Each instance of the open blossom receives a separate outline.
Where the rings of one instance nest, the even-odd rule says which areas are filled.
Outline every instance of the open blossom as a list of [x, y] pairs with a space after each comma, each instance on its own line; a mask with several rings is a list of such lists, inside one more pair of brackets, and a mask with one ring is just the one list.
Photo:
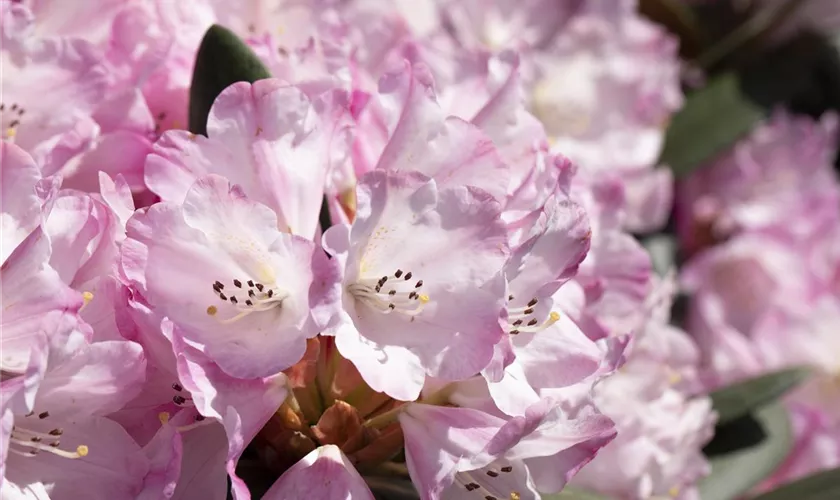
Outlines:
[[610, 443], [571, 482], [584, 488], [620, 498], [643, 499], [660, 496], [682, 499], [697, 499], [696, 481], [709, 473], [709, 466], [701, 451], [712, 435], [715, 417], [708, 397], [693, 397], [692, 393], [698, 389], [696, 378], [699, 365], [699, 350], [685, 332], [667, 324], [672, 296], [676, 288], [669, 279], [652, 283], [646, 306], [648, 315], [644, 324], [637, 330], [627, 351], [627, 362], [618, 373], [600, 382], [594, 389], [594, 401], [603, 412], [615, 420], [618, 437]]
[[[56, 499], [76, 498], [80, 495], [95, 498], [118, 498], [159, 497], [172, 479], [164, 473], [178, 457], [174, 449], [162, 444], [169, 437], [161, 433], [146, 449], [142, 448], [115, 422], [106, 416], [118, 409], [136, 394], [143, 380], [145, 364], [140, 346], [129, 341], [112, 341], [87, 344], [80, 330], [84, 325], [70, 319], [60, 325], [60, 336], [51, 331], [40, 337], [25, 374], [2, 380], [3, 444], [3, 481], [1, 486], [3, 495], [32, 499], [48, 495]], [[157, 475], [164, 476], [160, 481], [148, 480]]]
[[352, 228], [337, 226], [327, 232], [325, 240], [344, 265], [342, 322], [336, 329], [336, 344], [341, 354], [354, 362], [369, 385], [398, 399], [411, 400], [417, 398], [426, 374], [451, 380], [466, 378], [477, 373], [486, 366], [502, 333], [498, 318], [504, 292], [500, 271], [507, 256], [505, 232], [499, 218], [499, 205], [489, 194], [470, 187], [439, 188], [434, 180], [420, 174], [375, 171], [362, 178], [358, 190], [358, 213]]
[[569, 157], [583, 169], [603, 175], [613, 175], [625, 182], [629, 203], [626, 225], [635, 230], [650, 230], [665, 223], [671, 199], [671, 178], [667, 171], [653, 169], [664, 139], [664, 126], [670, 114], [681, 105], [676, 42], [659, 27], [641, 18], [636, 12], [636, 2], [570, 2], [561, 7], [537, 0], [526, 2], [498, 1], [488, 8], [478, 2], [443, 2], [443, 12], [453, 37], [465, 47], [514, 48], [521, 50], [526, 71], [527, 93], [531, 110], [543, 122], [554, 149]]
[[241, 188], [231, 185], [224, 178], [213, 175], [197, 179], [181, 203], [158, 203], [143, 213], [137, 213], [129, 224], [129, 237], [144, 247], [147, 254], [144, 270], [145, 287], [149, 303], [176, 324], [186, 340], [210, 357], [232, 376], [246, 378], [272, 375], [298, 362], [305, 349], [305, 339], [319, 333], [318, 309], [328, 307], [331, 266], [325, 255], [310, 240], [278, 231], [277, 217], [271, 209], [246, 197]]
[[833, 220], [840, 195], [833, 167], [834, 156], [837, 148], [837, 116], [827, 113], [818, 123], [807, 117], [794, 116], [779, 110], [747, 138], [681, 182], [677, 208], [677, 224], [682, 247], [688, 252], [695, 252], [707, 245], [739, 232], [787, 225], [789, 231], [809, 232], [827, 218]]
[[330, 94], [311, 100], [302, 91], [279, 80], [269, 79], [250, 84], [243, 82], [232, 85], [219, 96], [210, 111], [207, 127], [208, 137], [199, 136], [183, 131], [166, 131], [147, 160], [145, 175], [148, 186], [166, 202], [180, 203], [196, 179], [207, 174], [223, 175], [242, 188], [248, 197], [273, 209], [278, 218], [278, 229], [311, 238], [315, 235], [324, 187], [333, 156], [338, 154], [340, 144], [336, 139], [337, 129], [342, 126], [343, 111], [340, 94]]

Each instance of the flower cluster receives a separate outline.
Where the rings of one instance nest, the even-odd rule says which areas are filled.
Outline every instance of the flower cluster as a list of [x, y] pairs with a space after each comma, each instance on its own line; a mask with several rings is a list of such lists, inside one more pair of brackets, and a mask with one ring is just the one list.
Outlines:
[[[1, 1], [2, 50], [1, 159], [2, 287], [0, 489], [4, 498], [200, 499], [251, 498], [373, 499], [369, 485], [382, 475], [409, 477], [421, 498], [527, 500], [574, 485], [622, 498], [694, 497], [694, 483], [709, 469], [700, 453], [715, 420], [707, 397], [695, 397], [700, 352], [684, 332], [667, 324], [675, 283], [654, 277], [648, 255], [628, 232], [661, 226], [671, 207], [671, 174], [654, 168], [669, 116], [680, 104], [675, 41], [637, 14], [635, 2], [585, 1], [547, 9], [546, 1], [430, 1], [258, 2], [103, 0], [65, 3]], [[228, 27], [244, 39], [274, 77], [230, 85], [214, 100], [203, 136], [186, 131], [189, 87], [200, 39], [213, 23]]]
[[697, 340], [701, 351], [701, 377], [706, 387], [716, 387], [749, 376], [791, 366], [814, 366], [818, 374], [786, 399], [796, 437], [796, 446], [778, 472], [767, 482], [769, 486], [840, 464], [840, 409], [837, 405], [839, 393], [836, 325], [840, 322], [838, 211], [840, 187], [832, 165], [837, 151], [837, 116], [827, 113], [819, 122], [780, 111], [742, 142], [684, 181], [678, 206], [681, 246], [694, 255], [682, 270], [682, 284], [692, 294], [687, 327]]

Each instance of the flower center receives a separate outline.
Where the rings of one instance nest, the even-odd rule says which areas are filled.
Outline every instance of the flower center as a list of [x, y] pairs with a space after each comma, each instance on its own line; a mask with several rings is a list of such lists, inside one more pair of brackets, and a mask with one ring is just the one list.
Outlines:
[[[550, 311], [547, 318], [536, 309], [539, 302], [538, 298], [532, 298], [525, 306], [513, 308], [508, 307], [509, 334], [514, 335], [521, 333], [539, 333], [557, 322], [560, 318], [560, 314], [555, 311]], [[507, 300], [513, 301], [514, 297], [510, 295]]]
[[381, 313], [388, 314], [395, 312], [408, 316], [413, 317], [419, 314], [430, 299], [427, 294], [422, 293], [423, 279], [415, 280], [412, 272], [404, 272], [399, 269], [393, 274], [383, 276], [379, 278], [363, 278], [348, 286], [348, 291], [355, 297]]
[[[16, 424], [12, 427], [8, 451], [26, 457], [33, 457], [42, 452], [46, 452], [63, 458], [74, 459], [85, 457], [88, 453], [88, 447], [84, 445], [77, 446], [74, 452], [68, 451], [60, 448], [60, 438], [63, 434], [62, 428], [54, 428], [47, 432], [41, 432], [28, 429], [20, 425]], [[43, 420], [49, 417], [49, 412], [44, 411], [36, 416], [41, 420]], [[30, 417], [34, 414], [28, 414], [24, 418]]]
[[455, 479], [457, 485], [464, 488], [468, 492], [477, 494], [476, 496], [485, 500], [520, 500], [521, 495], [518, 491], [503, 492], [495, 482], [494, 480], [501, 475], [513, 472], [513, 467], [507, 463], [496, 462], [499, 468], [489, 467], [483, 469], [484, 475], [481, 475], [481, 470], [457, 473]]
[[4, 103], [0, 102], [0, 130], [2, 130], [2, 139], [11, 139], [17, 134], [17, 129], [20, 125], [26, 110], [15, 102], [8, 106]]
[[[282, 308], [283, 301], [290, 295], [275, 287], [271, 288], [261, 283], [252, 280], [242, 281], [234, 278], [227, 288], [225, 284], [218, 280], [213, 283], [213, 291], [224, 304], [228, 302], [239, 312], [231, 318], [217, 320], [224, 324], [235, 322], [255, 312], [259, 312]], [[207, 307], [207, 314], [214, 317], [219, 310], [214, 304]]]

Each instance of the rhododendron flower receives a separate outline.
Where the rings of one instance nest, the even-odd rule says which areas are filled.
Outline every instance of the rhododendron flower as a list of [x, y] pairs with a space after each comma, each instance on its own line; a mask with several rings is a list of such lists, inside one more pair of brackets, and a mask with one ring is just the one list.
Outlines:
[[48, 237], [39, 226], [14, 251], [2, 265], [0, 279], [3, 312], [0, 324], [2, 331], [0, 338], [0, 368], [5, 372], [22, 373], [29, 362], [31, 352], [43, 331], [54, 331], [58, 323], [78, 312], [84, 302], [84, 296], [64, 284], [57, 272], [49, 264], [51, 249]]
[[215, 101], [208, 118], [208, 138], [183, 131], [167, 131], [156, 145], [146, 164], [146, 181], [152, 190], [167, 202], [180, 203], [196, 179], [207, 174], [222, 174], [240, 186], [251, 199], [266, 205], [277, 213], [279, 229], [310, 238], [315, 235], [326, 176], [339, 144], [335, 138], [343, 113], [339, 94], [329, 94], [312, 102], [301, 90], [277, 80], [269, 79], [250, 84], [243, 82], [229, 86]]
[[277, 217], [271, 209], [247, 198], [241, 188], [231, 185], [222, 177], [212, 175], [196, 180], [181, 203], [158, 203], [143, 213], [137, 213], [129, 223], [129, 237], [146, 247], [147, 257], [144, 272], [147, 297], [152, 306], [175, 323], [186, 340], [208, 356], [231, 376], [249, 378], [272, 375], [298, 362], [305, 349], [305, 339], [316, 335], [329, 319], [331, 263], [312, 241], [278, 231]]
[[562, 476], [589, 460], [596, 450], [614, 437], [613, 422], [597, 412], [584, 411], [573, 417], [569, 416], [556, 401], [545, 399], [523, 409], [522, 414], [512, 417], [502, 417], [471, 408], [451, 408], [417, 404], [408, 404], [399, 417], [406, 441], [406, 455], [408, 470], [423, 499], [507, 497], [540, 498], [529, 475], [527, 459], [535, 458], [548, 459], [589, 441], [601, 442], [589, 455], [567, 464], [567, 470], [554, 469], [552, 473]]
[[671, 302], [675, 287], [670, 279], [653, 282], [643, 311], [647, 313], [646, 321], [636, 332], [626, 353], [627, 362], [618, 373], [601, 381], [594, 389], [594, 403], [615, 421], [618, 436], [572, 479], [572, 483], [588, 489], [620, 498], [642, 499], [661, 496], [683, 499], [697, 498], [695, 482], [709, 472], [709, 466], [701, 450], [712, 435], [715, 418], [709, 397], [693, 396], [690, 392], [697, 389], [694, 379], [700, 361], [698, 350], [686, 333], [667, 324]]
[[492, 49], [515, 48], [522, 52], [530, 107], [543, 124], [555, 150], [569, 157], [585, 170], [603, 175], [615, 175], [626, 184], [629, 202], [626, 225], [635, 230], [649, 230], [661, 226], [668, 214], [671, 198], [671, 177], [668, 170], [653, 170], [664, 139], [664, 124], [682, 102], [679, 84], [679, 66], [675, 41], [659, 27], [638, 16], [635, 1], [609, 2], [569, 2], [561, 6], [538, 0], [526, 2], [497, 1], [489, 7], [478, 2], [443, 2], [443, 11], [451, 36], [465, 47], [487, 46]]
[[60, 332], [49, 332], [47, 337], [41, 336], [25, 374], [1, 381], [3, 400], [3, 478], [2, 489], [4, 496], [18, 493], [21, 498], [38, 498], [43, 495], [58, 499], [88, 496], [95, 498], [132, 498], [145, 495], [157, 498], [167, 486], [167, 481], [145, 481], [171, 467], [170, 463], [179, 458], [172, 448], [160, 445], [168, 436], [160, 435], [144, 450], [116, 423], [105, 416], [118, 409], [136, 394], [144, 377], [145, 362], [139, 345], [126, 341], [102, 342], [86, 345], [78, 322], [68, 321], [59, 326]]
[[827, 114], [818, 123], [807, 117], [794, 117], [780, 110], [731, 150], [721, 155], [710, 164], [698, 169], [680, 184], [677, 219], [681, 245], [689, 252], [694, 252], [713, 242], [722, 240], [737, 232], [784, 226], [800, 235], [813, 230], [823, 221], [834, 220], [840, 195], [833, 165], [837, 144], [837, 115]]
[[450, 380], [466, 378], [479, 372], [489, 363], [494, 345], [503, 335], [498, 320], [504, 294], [501, 270], [507, 257], [505, 231], [499, 219], [499, 205], [489, 194], [470, 187], [437, 188], [437, 182], [420, 174], [375, 171], [362, 178], [358, 190], [358, 212], [352, 228], [337, 226], [327, 231], [325, 238], [330, 251], [339, 256], [344, 265], [342, 324], [336, 328], [336, 344], [342, 355], [353, 361], [369, 386], [399, 399], [414, 400], [418, 395], [426, 374]]

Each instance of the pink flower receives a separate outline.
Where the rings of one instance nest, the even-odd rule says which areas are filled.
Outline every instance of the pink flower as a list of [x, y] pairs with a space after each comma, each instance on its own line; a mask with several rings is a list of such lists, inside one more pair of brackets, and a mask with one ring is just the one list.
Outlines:
[[[534, 467], [540, 468], [549, 464], [554, 465], [553, 474], [562, 477], [590, 459], [595, 450], [614, 437], [613, 424], [609, 419], [595, 412], [585, 410], [576, 416], [571, 416], [556, 402], [549, 399], [540, 401], [524, 409], [521, 415], [512, 417], [495, 415], [471, 408], [449, 408], [414, 403], [407, 405], [399, 417], [405, 438], [407, 465], [413, 481], [424, 500], [443, 498], [467, 498], [491, 496], [502, 498], [518, 495], [522, 498], [540, 498], [535, 485], [529, 474], [529, 459], [535, 459]], [[604, 441], [588, 455], [570, 464], [563, 470], [561, 457], [577, 446], [592, 441]]]
[[283, 474], [265, 494], [262, 498], [269, 500], [280, 500], [304, 497], [322, 499], [343, 498], [350, 500], [373, 500], [373, 496], [366, 484], [354, 467], [337, 446], [327, 445], [318, 448], [310, 453]]
[[601, 175], [615, 176], [625, 182], [629, 201], [627, 227], [644, 232], [664, 224], [670, 208], [671, 178], [667, 171], [653, 170], [664, 139], [664, 124], [682, 102], [679, 84], [679, 67], [675, 39], [637, 14], [635, 1], [623, 1], [617, 6], [607, 2], [572, 2], [560, 8], [540, 0], [523, 2], [498, 2], [489, 8], [479, 2], [445, 2], [443, 10], [453, 37], [466, 47], [515, 48], [522, 52], [527, 94], [530, 108], [543, 124], [552, 143], [552, 150], [563, 153], [588, 171]]
[[807, 311], [818, 290], [816, 281], [811, 275], [799, 244], [787, 237], [756, 233], [742, 235], [697, 256], [683, 268], [681, 278], [684, 288], [691, 293], [687, 329], [697, 341], [702, 353], [702, 364], [709, 384], [718, 385], [752, 374], [759, 374], [764, 368], [762, 350], [754, 348], [759, 329], [766, 316], [776, 310]]
[[101, 97], [108, 88], [107, 70], [102, 56], [91, 43], [80, 38], [55, 36], [52, 32], [49, 38], [42, 38], [32, 32], [39, 22], [25, 6], [3, 4], [4, 19], [7, 15], [20, 20], [22, 29], [12, 31], [6, 26], [3, 30], [3, 46], [0, 55], [4, 69], [1, 85], [4, 93], [0, 109], [0, 130], [4, 139], [14, 138], [15, 143], [31, 154], [42, 168], [44, 175], [51, 175], [59, 171], [68, 160], [88, 147], [99, 130], [91, 116]]
[[181, 130], [166, 132], [148, 158], [146, 166], [146, 183], [166, 202], [181, 203], [195, 180], [206, 174], [224, 175], [240, 186], [250, 198], [273, 209], [278, 215], [278, 229], [311, 238], [315, 235], [324, 187], [333, 156], [338, 154], [333, 141], [342, 115], [341, 102], [331, 100], [341, 95], [331, 95], [312, 101], [301, 91], [278, 80], [270, 79], [250, 84], [243, 82], [232, 85], [219, 96], [211, 109], [208, 121], [208, 139]]
[[284, 374], [278, 374], [264, 378], [243, 379], [231, 377], [200, 352], [184, 343], [176, 335], [172, 346], [178, 354], [177, 359], [179, 377], [183, 384], [184, 389], [190, 391], [192, 400], [178, 401], [182, 404], [194, 405], [197, 412], [204, 417], [213, 419], [223, 424], [228, 441], [226, 464], [226, 470], [231, 479], [234, 498], [238, 500], [247, 500], [251, 497], [247, 485], [235, 472], [236, 465], [245, 448], [286, 398], [287, 392]]
[[476, 374], [487, 365], [502, 334], [498, 319], [503, 297], [501, 269], [507, 257], [505, 231], [499, 219], [499, 205], [488, 194], [471, 187], [438, 188], [436, 182], [420, 174], [377, 172], [366, 174], [359, 184], [357, 217], [351, 229], [337, 225], [325, 233], [326, 246], [344, 265], [343, 298], [344, 314], [335, 334], [338, 350], [355, 364], [365, 380], [373, 389], [403, 400], [416, 400], [426, 374], [449, 380], [463, 379]]
[[178, 457], [177, 450], [163, 446], [167, 436], [160, 435], [145, 451], [117, 424], [105, 416], [118, 409], [136, 394], [144, 378], [145, 364], [141, 348], [132, 342], [114, 341], [86, 344], [77, 322], [65, 322], [56, 332], [41, 336], [25, 374], [1, 382], [3, 398], [3, 492], [10, 495], [17, 491], [24, 498], [39, 498], [42, 494], [57, 499], [72, 499], [81, 495], [96, 498], [159, 498], [163, 490], [170, 487], [171, 477], [153, 481], [147, 479], [161, 476]]
[[591, 463], [582, 469], [572, 481], [574, 485], [620, 498], [644, 499], [659, 495], [690, 499], [696, 481], [710, 471], [700, 449], [712, 437], [714, 420], [710, 399], [706, 398], [691, 398], [670, 386], [670, 379], [656, 364], [636, 363], [631, 359], [621, 372], [602, 381], [596, 388], [594, 402], [616, 422], [617, 438], [605, 447]]
[[147, 297], [152, 306], [179, 326], [178, 330], [187, 342], [208, 356], [226, 372], [235, 377], [250, 378], [273, 375], [297, 362], [305, 350], [305, 339], [316, 335], [332, 315], [329, 291], [334, 282], [332, 264], [314, 243], [303, 238], [278, 231], [277, 217], [271, 209], [247, 198], [241, 188], [231, 185], [222, 177], [211, 175], [197, 180], [182, 201], [152, 205], [145, 213], [138, 212], [129, 223], [129, 237], [145, 249], [144, 278]]
[[39, 226], [20, 244], [2, 265], [0, 277], [0, 292], [2, 296], [3, 312], [0, 327], [3, 333], [0, 337], [0, 348], [2, 352], [0, 367], [5, 372], [22, 373], [29, 361], [31, 353], [43, 331], [53, 331], [65, 317], [74, 316], [83, 304], [83, 296], [70, 288], [63, 282], [57, 272], [49, 264], [51, 250], [49, 238]]
[[359, 120], [357, 142], [354, 148], [354, 164], [358, 176], [375, 168], [394, 171], [416, 171], [433, 178], [442, 187], [468, 185], [483, 189], [500, 201], [504, 199], [508, 189], [508, 167], [499, 154], [490, 138], [485, 136], [478, 128], [456, 117], [447, 117], [435, 99], [434, 81], [427, 67], [403, 62], [380, 78], [378, 96], [368, 104]]
[[834, 220], [837, 205], [840, 201], [840, 192], [833, 166], [837, 143], [836, 135], [837, 119], [836, 115], [827, 115], [819, 122], [777, 111], [772, 118], [731, 150], [721, 155], [710, 164], [698, 169], [687, 179], [681, 183], [678, 210], [678, 227], [682, 246], [689, 252], [696, 252], [711, 241], [721, 240], [737, 232], [773, 227], [789, 226], [788, 230], [806, 233], [827, 219]]
[[0, 180], [2, 180], [0, 207], [0, 260], [5, 262], [11, 254], [42, 221], [49, 208], [49, 202], [57, 190], [58, 179], [51, 178], [42, 179], [41, 170], [29, 154], [14, 144], [3, 141], [0, 144]]
[[700, 360], [698, 350], [686, 333], [668, 324], [671, 301], [675, 292], [674, 282], [667, 280], [654, 281], [643, 308], [644, 320], [636, 331], [626, 352], [627, 361], [619, 372], [599, 382], [594, 388], [594, 402], [604, 413], [615, 421], [618, 437], [606, 446], [571, 482], [580, 487], [619, 498], [642, 499], [665, 495], [681, 499], [697, 498], [695, 483], [710, 471], [701, 450], [713, 433], [715, 417], [709, 398], [692, 395], [699, 388], [696, 378]]

